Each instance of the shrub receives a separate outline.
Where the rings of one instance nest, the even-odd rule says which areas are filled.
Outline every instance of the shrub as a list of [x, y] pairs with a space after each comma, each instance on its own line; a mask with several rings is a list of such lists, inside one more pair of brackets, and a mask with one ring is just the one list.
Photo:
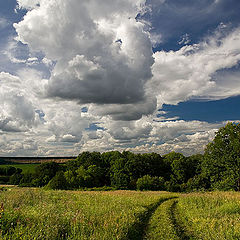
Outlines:
[[12, 175], [9, 180], [9, 183], [14, 185], [18, 185], [19, 184], [21, 180], [23, 175], [19, 173], [16, 173]]
[[161, 177], [152, 177], [148, 175], [146, 175], [141, 178], [138, 179], [136, 183], [137, 190], [164, 190], [164, 179]]
[[51, 179], [47, 185], [46, 189], [51, 189], [55, 190], [59, 189], [63, 190], [64, 189], [68, 189], [68, 184], [64, 175], [64, 172], [62, 171], [58, 171], [60, 172], [57, 172], [55, 176]]
[[165, 182], [165, 187], [167, 191], [172, 192], [180, 192], [181, 190], [181, 185], [178, 183], [173, 179], [172, 179], [169, 181]]

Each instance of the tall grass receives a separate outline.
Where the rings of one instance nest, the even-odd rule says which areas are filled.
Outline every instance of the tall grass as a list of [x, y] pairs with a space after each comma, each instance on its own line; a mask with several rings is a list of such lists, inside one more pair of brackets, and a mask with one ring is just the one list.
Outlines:
[[179, 217], [186, 227], [188, 231], [192, 233], [192, 235], [196, 236], [196, 239], [209, 240], [218, 240], [235, 240], [240, 239], [240, 197], [239, 193], [233, 192], [212, 192], [214, 193], [196, 194], [188, 194], [180, 198], [177, 205], [177, 209], [179, 213]]
[[20, 239], [24, 240], [31, 239], [47, 239], [51, 240], [58, 239], [84, 239], [88, 240], [95, 239], [129, 239], [129, 231], [134, 229], [134, 226], [139, 226], [142, 220], [142, 216], [149, 211], [149, 206], [172, 196], [171, 194], [158, 192], [145, 192], [125, 191], [103, 192], [52, 191], [47, 191], [40, 189], [32, 189], [28, 188], [24, 189], [18, 188], [5, 191], [0, 194], [0, 203], [3, 203], [3, 210], [1, 214], [0, 224], [1, 230], [1, 239]]

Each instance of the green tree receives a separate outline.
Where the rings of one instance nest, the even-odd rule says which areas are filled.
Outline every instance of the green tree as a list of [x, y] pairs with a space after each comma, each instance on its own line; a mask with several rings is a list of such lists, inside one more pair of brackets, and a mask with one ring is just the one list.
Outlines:
[[214, 140], [206, 146], [202, 167], [202, 173], [209, 178], [210, 183], [212, 188], [222, 190], [237, 189], [240, 176], [240, 124], [229, 123], [224, 127], [220, 128], [216, 134]]
[[42, 165], [37, 166], [35, 170], [35, 174], [34, 178], [33, 183], [35, 186], [41, 186], [39, 187], [46, 185], [56, 174], [59, 171], [60, 167], [58, 163], [54, 162], [47, 162], [45, 163], [40, 164]]
[[16, 173], [12, 175], [11, 174], [9, 181], [10, 184], [17, 185], [19, 184], [23, 176], [21, 173]]
[[122, 158], [115, 159], [114, 163], [111, 166], [110, 173], [111, 181], [111, 185], [118, 188], [128, 188], [130, 182], [130, 178], [128, 169], [127, 168], [127, 164], [128, 160], [127, 159], [122, 157]]
[[64, 172], [62, 171], [58, 171], [60, 172], [57, 172], [55, 176], [51, 179], [47, 185], [47, 188], [50, 189], [56, 190], [58, 189], [65, 190], [63, 189], [68, 189], [68, 184], [64, 175]]
[[137, 185], [137, 190], [164, 190], [165, 186], [164, 185], [164, 179], [161, 177], [152, 177], [148, 175], [145, 175], [137, 180], [136, 187]]

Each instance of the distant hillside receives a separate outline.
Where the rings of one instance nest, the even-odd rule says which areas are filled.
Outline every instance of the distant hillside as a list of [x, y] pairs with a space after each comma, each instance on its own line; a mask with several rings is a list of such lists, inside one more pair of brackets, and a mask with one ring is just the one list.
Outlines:
[[75, 156], [71, 156], [69, 157], [0, 157], [0, 164], [19, 163], [36, 163], [51, 162], [51, 161], [59, 163], [68, 162], [66, 161], [72, 160], [78, 158]]

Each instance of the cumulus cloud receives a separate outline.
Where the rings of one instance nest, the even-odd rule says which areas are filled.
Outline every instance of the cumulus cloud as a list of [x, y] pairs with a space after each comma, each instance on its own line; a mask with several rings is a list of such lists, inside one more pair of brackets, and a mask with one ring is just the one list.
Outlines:
[[240, 60], [240, 27], [231, 32], [231, 33], [224, 36], [217, 31], [215, 34], [199, 44], [184, 46], [180, 50], [167, 52], [163, 51], [159, 51], [154, 54], [155, 60], [153, 67], [153, 73], [154, 77], [149, 81], [150, 89], [154, 90], [157, 97], [159, 106], [163, 103], [172, 104], [176, 104], [182, 101], [185, 101], [192, 97], [203, 97], [209, 99], [213, 98], [218, 99], [224, 98], [236, 95], [240, 92], [239, 78], [232, 76], [229, 82], [227, 78], [222, 82], [222, 77], [218, 78], [216, 72], [222, 69], [230, 69], [238, 64]]
[[64, 142], [76, 142], [76, 140], [75, 136], [74, 136], [70, 134], [65, 134], [67, 135], [63, 135], [62, 140]]
[[62, 144], [67, 143], [75, 143], [80, 141], [82, 137], [82, 132], [88, 127], [91, 121], [97, 120], [86, 113], [81, 113], [81, 106], [75, 103], [63, 101], [61, 103], [48, 99], [43, 98], [42, 92], [47, 81], [41, 75], [38, 71], [32, 69], [26, 68], [18, 72], [18, 77], [4, 72], [0, 73], [0, 99], [1, 103], [0, 114], [0, 130], [1, 138], [6, 135], [6, 144], [1, 146], [1, 154], [8, 155], [45, 155], [51, 150], [52, 155], [72, 155], [73, 147], [68, 145], [68, 149], [64, 151], [67, 147]]
[[[194, 97], [215, 98], [219, 99], [239, 94], [239, 72], [231, 70], [240, 61], [240, 29], [228, 30], [225, 24], [220, 24], [217, 31], [197, 44], [189, 45], [191, 32], [182, 31], [176, 38], [176, 45], [186, 45], [175, 51], [160, 51], [153, 54], [152, 47], [160, 47], [168, 37], [168, 32], [154, 30], [154, 22], [144, 18], [145, 14], [152, 16], [158, 11], [162, 13], [169, 6], [169, 1], [148, 1], [146, 6], [144, 0], [103, 0], [100, 5], [98, 0], [81, 1], [73, 0], [66, 1], [46, 0], [33, 1], [25, 0], [18, 0], [19, 8], [26, 8], [28, 11], [22, 20], [14, 25], [18, 35], [15, 41], [10, 41], [5, 53], [11, 61], [25, 67], [17, 71], [15, 76], [5, 72], [0, 74], [0, 100], [3, 106], [0, 110], [0, 133], [6, 139], [7, 145], [0, 140], [1, 152], [8, 155], [73, 155], [85, 150], [105, 151], [115, 149], [121, 151], [127, 149], [137, 152], [145, 152], [154, 151], [163, 154], [173, 150], [189, 154], [203, 151], [203, 146], [212, 139], [217, 128], [221, 127], [225, 123], [213, 124], [196, 121], [187, 122], [178, 120], [178, 116], [168, 119], [164, 117], [156, 118], [157, 111], [163, 103], [176, 104]], [[197, 4], [192, 1], [189, 8], [180, 7], [176, 0], [172, 6], [177, 12], [177, 19], [186, 13], [189, 20], [192, 15], [191, 8], [196, 12]], [[213, 0], [204, 0], [201, 4], [201, 19], [208, 15], [206, 6], [210, 6], [209, 12], [212, 13], [216, 5], [221, 5], [222, 1], [215, 5]], [[50, 76], [48, 80], [36, 69], [40, 64], [49, 70]], [[160, 30], [164, 28], [166, 22], [160, 20]], [[88, 128], [97, 122], [96, 129]], [[179, 27], [183, 22], [177, 22]]]
[[27, 10], [29, 10], [34, 8], [38, 6], [39, 6], [40, 0], [17, 0], [17, 5], [18, 3], [17, 8], [29, 9]]
[[181, 120], [161, 122], [154, 121], [150, 118], [145, 117], [144, 119], [129, 122], [115, 121], [114, 122], [109, 119], [106, 119], [99, 125], [105, 128], [105, 130], [99, 130], [95, 132], [84, 132], [82, 139], [79, 143], [75, 144], [75, 149], [81, 149], [82, 151], [90, 149], [93, 151], [103, 151], [115, 149], [120, 151], [127, 150], [135, 152], [156, 152], [161, 154], [165, 154], [171, 151], [181, 152], [187, 155], [190, 155], [196, 153], [203, 153], [205, 147], [207, 143], [212, 140], [218, 128], [222, 127], [226, 122], [210, 124], [206, 122], [194, 121], [185, 121]]
[[0, 74], [0, 82], [1, 86], [0, 91], [0, 100], [1, 104], [0, 115], [0, 129], [3, 131], [25, 131], [32, 127], [36, 123], [36, 118], [35, 109], [32, 103], [21, 89], [22, 87], [21, 79], [8, 73], [2, 72]]
[[157, 122], [153, 125], [153, 129], [146, 142], [142, 144], [137, 144], [133, 146], [126, 149], [129, 150], [142, 153], [145, 152], [156, 152], [162, 154], [162, 155], [173, 151], [184, 153], [186, 155], [190, 155], [198, 153], [203, 153], [205, 147], [214, 137], [215, 133], [219, 127], [223, 126], [225, 123], [211, 124], [205, 122], [193, 121], [184, 121], [179, 121]]
[[[53, 72], [48, 85], [46, 89], [49, 96], [65, 99], [75, 100], [81, 103], [108, 104], [120, 104], [143, 103], [147, 105], [148, 99], [145, 93], [145, 83], [152, 77], [151, 68], [153, 61], [151, 43], [148, 33], [144, 31], [144, 25], [140, 22], [136, 21], [135, 17], [139, 11], [139, 7], [144, 1], [133, 2], [128, 0], [120, 1], [117, 0], [110, 4], [107, 0], [103, 1], [100, 7], [98, 1], [81, 2], [74, 0], [66, 2], [41, 0], [40, 6], [31, 11], [29, 11], [21, 22], [14, 25], [18, 34], [18, 40], [27, 44], [33, 51], [41, 51], [45, 53], [46, 58], [56, 62]], [[145, 114], [146, 110], [139, 114], [138, 118]], [[61, 9], [61, 11], [56, 11], [56, 9]]]
[[26, 63], [28, 58], [29, 58], [29, 52], [27, 46], [22, 44], [19, 42], [13, 39], [10, 39], [6, 45], [4, 51], [3, 49], [3, 54], [7, 56], [7, 57], [10, 61], [11, 62], [17, 64], [21, 64]]

